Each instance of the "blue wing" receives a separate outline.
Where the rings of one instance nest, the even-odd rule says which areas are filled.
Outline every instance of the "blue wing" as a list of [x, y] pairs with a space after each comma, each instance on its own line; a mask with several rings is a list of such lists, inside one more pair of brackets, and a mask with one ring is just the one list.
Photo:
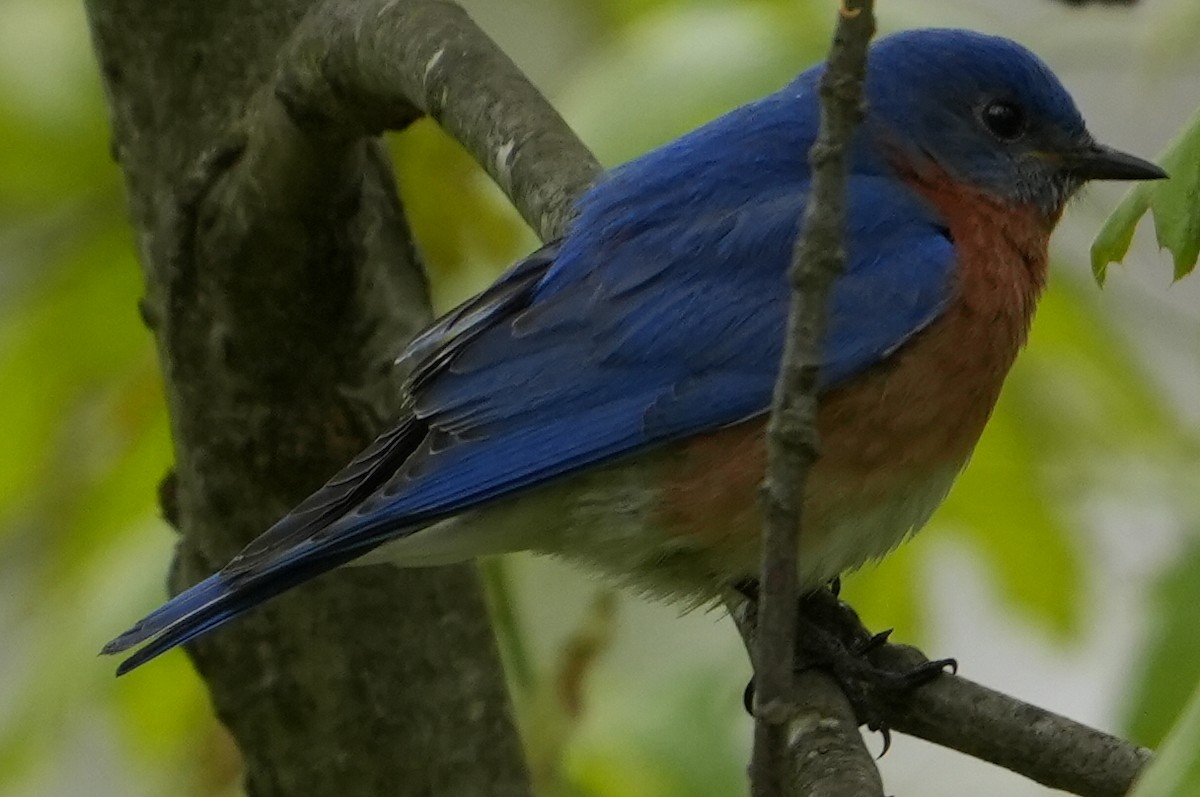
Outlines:
[[[176, 597], [106, 647], [112, 653], [151, 640], [121, 666], [120, 673], [204, 632], [279, 592], [442, 517], [662, 443], [729, 425], [768, 410], [779, 362], [789, 297], [786, 273], [808, 189], [800, 159], [793, 170], [776, 169], [752, 194], [746, 177], [709, 165], [709, 173], [662, 182], [670, 162], [695, 161], [686, 147], [673, 153], [670, 146], [619, 171], [586, 198], [571, 236], [517, 264], [490, 289], [432, 325], [402, 356], [412, 367], [404, 419], [329, 483], [236, 557], [224, 570]], [[953, 247], [934, 215], [897, 182], [862, 174], [849, 181], [846, 271], [833, 290], [824, 349], [822, 387], [838, 384], [881, 361], [939, 314], [953, 293]]]
[[[414, 391], [413, 414], [431, 430], [417, 452], [343, 525], [359, 534], [377, 524], [418, 526], [480, 503], [658, 444], [728, 425], [768, 409], [780, 357], [789, 296], [785, 277], [804, 196], [792, 193], [695, 219], [686, 229], [648, 230], [635, 244], [615, 248], [598, 264], [585, 255], [573, 263], [570, 240], [525, 304], [514, 306]], [[834, 289], [822, 374], [823, 387], [837, 384], [881, 360], [938, 314], [949, 297], [952, 246], [920, 209], [879, 179], [864, 179], [850, 202], [850, 267]]]

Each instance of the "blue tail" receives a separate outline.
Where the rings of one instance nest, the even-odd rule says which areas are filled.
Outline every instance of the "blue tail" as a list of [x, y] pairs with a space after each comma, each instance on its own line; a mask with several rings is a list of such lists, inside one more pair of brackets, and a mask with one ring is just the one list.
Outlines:
[[236, 613], [227, 608], [231, 594], [223, 576], [218, 573], [199, 583], [174, 598], [104, 646], [101, 654], [115, 654], [129, 649], [151, 639], [155, 641], [121, 663], [116, 674], [121, 675], [172, 648], [189, 640], [231, 618]]
[[[180, 594], [103, 647], [103, 654], [115, 654], [143, 646], [118, 666], [119, 676], [173, 648], [210, 631], [288, 589], [351, 560], [392, 538], [412, 531], [422, 523], [436, 519], [384, 512], [363, 516], [354, 511], [389, 482], [426, 439], [429, 429], [410, 404], [395, 427], [379, 436], [364, 452], [243, 550], [219, 572]], [[488, 290], [458, 307], [415, 339], [403, 356], [411, 370], [406, 392], [410, 394], [443, 369], [467, 345], [507, 313], [526, 306], [535, 287], [554, 264], [559, 245], [550, 244], [516, 265]]]
[[424, 429], [410, 416], [384, 434], [337, 475], [246, 548], [221, 571], [176, 596], [105, 646], [102, 654], [115, 654], [146, 644], [118, 667], [119, 676], [175, 647], [196, 638], [286, 590], [360, 556], [386, 539], [389, 530], [400, 526], [389, 524], [381, 535], [352, 521], [341, 526], [346, 535], [315, 539], [339, 521], [392, 474], [424, 435]]
[[374, 545], [365, 548], [343, 547], [333, 551], [309, 550], [306, 555], [284, 557], [273, 566], [246, 577], [230, 576], [224, 571], [217, 573], [176, 596], [122, 634], [103, 647], [102, 654], [115, 654], [145, 644], [118, 666], [117, 675], [122, 675], [172, 649], [212, 630], [288, 589], [355, 558]]

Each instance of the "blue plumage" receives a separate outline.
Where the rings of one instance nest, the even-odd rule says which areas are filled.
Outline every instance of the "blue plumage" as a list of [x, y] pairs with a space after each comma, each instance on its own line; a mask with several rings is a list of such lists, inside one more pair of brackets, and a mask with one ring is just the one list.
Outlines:
[[[728, 208], [714, 208], [711, 198], [695, 196], [700, 221], [685, 228], [646, 226], [636, 235], [618, 214], [659, 195], [638, 192], [637, 170], [654, 167], [652, 162], [632, 162], [617, 181], [601, 183], [584, 202], [581, 217], [553, 260], [539, 252], [478, 298], [434, 326], [436, 338], [420, 337], [408, 357], [415, 366], [409, 423], [426, 429], [421, 443], [396, 471], [331, 525], [306, 523], [298, 534], [288, 516], [218, 575], [180, 596], [113, 645], [120, 649], [152, 637], [186, 617], [169, 635], [140, 651], [126, 666], [134, 666], [222, 622], [296, 581], [296, 572], [331, 568], [389, 539], [481, 503], [680, 437], [736, 422], [767, 410], [777, 370], [787, 306], [786, 269], [808, 186], [802, 174], [789, 192]], [[822, 382], [833, 385], [872, 365], [935, 317], [951, 292], [952, 248], [929, 211], [880, 178], [866, 177], [851, 182], [849, 268], [833, 295]], [[852, 242], [866, 235], [887, 240], [888, 258]], [[593, 241], [607, 250], [601, 260], [586, 243]], [[725, 125], [744, 121], [726, 116]]]
[[[571, 233], [508, 270], [493, 286], [432, 325], [400, 357], [411, 370], [403, 419], [335, 478], [249, 546], [221, 572], [178, 596], [106, 647], [108, 653], [150, 642], [121, 666], [121, 672], [209, 630], [273, 595], [381, 545], [466, 509], [674, 441], [727, 426], [767, 411], [778, 368], [789, 297], [786, 274], [810, 185], [807, 155], [818, 127], [817, 67], [773, 95], [749, 104], [613, 172], [582, 199]], [[1010, 42], [963, 32], [919, 31], [894, 36], [874, 47], [867, 86], [872, 112], [854, 144], [847, 200], [847, 271], [832, 290], [821, 374], [822, 389], [845, 382], [882, 361], [941, 314], [955, 293], [955, 253], [943, 219], [894, 173], [892, 159], [922, 157], [985, 189], [1021, 155], [1015, 150], [987, 146], [974, 109], [981, 91], [1027, 97], [1061, 137], [1087, 136], [1069, 99], [1040, 61]], [[1026, 195], [1045, 176], [1029, 169]]]

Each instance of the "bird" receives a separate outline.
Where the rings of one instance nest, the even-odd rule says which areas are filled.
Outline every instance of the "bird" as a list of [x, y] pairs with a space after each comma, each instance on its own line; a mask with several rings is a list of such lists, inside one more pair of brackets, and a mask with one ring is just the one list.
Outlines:
[[[525, 549], [584, 562], [667, 601], [709, 602], [758, 571], [761, 520], [758, 491], [765, 467], [765, 428], [781, 360], [790, 294], [787, 272], [812, 183], [807, 155], [818, 133], [820, 63], [785, 85], [607, 173], [578, 200], [568, 232], [516, 263], [487, 288], [432, 323], [403, 350], [397, 364], [408, 371], [396, 423], [342, 470], [209, 577], [177, 595], [105, 646], [104, 654], [133, 651], [117, 668], [120, 675], [215, 628], [298, 584], [352, 561], [428, 567]], [[819, 363], [817, 429], [822, 446], [804, 491], [797, 561], [800, 587], [810, 590], [889, 552], [926, 523], [970, 458], [1028, 331], [1047, 277], [1049, 237], [1070, 198], [1089, 180], [1149, 180], [1167, 177], [1156, 164], [1097, 143], [1067, 90], [1040, 58], [1012, 40], [955, 28], [895, 32], [870, 46], [864, 84], [866, 114], [848, 146], [843, 272], [831, 289]]]

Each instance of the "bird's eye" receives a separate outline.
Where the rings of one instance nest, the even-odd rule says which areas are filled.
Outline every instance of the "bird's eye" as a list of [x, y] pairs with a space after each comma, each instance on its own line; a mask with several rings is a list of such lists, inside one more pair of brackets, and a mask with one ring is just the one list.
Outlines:
[[1005, 141], [1012, 141], [1018, 139], [1025, 132], [1026, 122], [1025, 114], [1021, 107], [1012, 102], [1005, 100], [995, 100], [984, 106], [980, 113], [982, 122], [987, 129], [998, 138]]

